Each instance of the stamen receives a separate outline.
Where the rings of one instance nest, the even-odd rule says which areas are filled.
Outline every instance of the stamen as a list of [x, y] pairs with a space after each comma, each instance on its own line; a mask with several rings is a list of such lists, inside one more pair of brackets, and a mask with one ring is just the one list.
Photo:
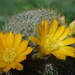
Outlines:
[[53, 37], [53, 35], [47, 35], [47, 36], [44, 46], [45, 50], [51, 51], [56, 50], [60, 48], [60, 44], [59, 40], [55, 40]]
[[15, 48], [6, 48], [6, 49], [3, 54], [2, 56], [5, 63], [6, 62], [8, 64], [13, 63], [15, 61], [16, 55]]

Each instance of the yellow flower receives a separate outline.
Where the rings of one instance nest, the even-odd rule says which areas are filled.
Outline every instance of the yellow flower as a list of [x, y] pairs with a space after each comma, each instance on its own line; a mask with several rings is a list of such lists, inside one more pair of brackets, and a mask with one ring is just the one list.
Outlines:
[[26, 54], [27, 56], [30, 52], [31, 54], [32, 48], [31, 47], [27, 47], [28, 43], [28, 41], [27, 40], [21, 41], [22, 39], [22, 35], [21, 34], [17, 34], [15, 35], [11, 32], [3, 34], [4, 33], [0, 32], [0, 69], [1, 67], [2, 71], [7, 72], [12, 68], [13, 69], [19, 70], [23, 70], [23, 65], [19, 63], [26, 59]]
[[75, 20], [72, 22], [71, 22], [69, 26], [70, 30], [69, 34], [70, 36], [74, 34], [75, 34]]
[[75, 38], [72, 37], [65, 39], [68, 35], [69, 33], [69, 29], [70, 31], [69, 27], [65, 27], [65, 25], [60, 25], [62, 26], [58, 27], [58, 23], [56, 19], [55, 19], [51, 22], [50, 26], [48, 26], [48, 22], [45, 20], [42, 21], [42, 26], [41, 26], [38, 24], [36, 24], [37, 28], [38, 28], [37, 32], [39, 36], [40, 39], [35, 38], [37, 37], [31, 36], [29, 38], [30, 40], [38, 44], [39, 46], [40, 44], [40, 49], [38, 54], [37, 57], [40, 58], [42, 56], [48, 55], [52, 54], [59, 59], [65, 60], [66, 59], [66, 55], [67, 56], [75, 57], [74, 55], [75, 49], [72, 47], [68, 45], [75, 43]]

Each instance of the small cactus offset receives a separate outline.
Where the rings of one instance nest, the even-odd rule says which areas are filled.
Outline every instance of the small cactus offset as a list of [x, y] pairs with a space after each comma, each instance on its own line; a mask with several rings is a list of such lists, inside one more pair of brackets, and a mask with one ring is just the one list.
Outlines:
[[20, 13], [16, 15], [11, 17], [11, 19], [9, 19], [9, 21], [5, 24], [4, 31], [2, 32], [7, 32], [12, 31], [15, 35], [16, 33], [20, 33], [24, 36], [22, 37], [26, 37], [24, 38], [28, 40], [28, 37], [31, 36], [37, 36], [36, 32], [36, 28], [35, 24], [42, 24], [40, 23], [41, 21], [41, 20], [45, 19], [50, 23], [53, 19], [57, 19], [58, 20], [60, 25], [65, 24], [65, 17], [60, 15], [61, 14], [56, 13], [58, 12], [50, 9], [37, 9], [35, 10], [31, 10], [21, 13]]

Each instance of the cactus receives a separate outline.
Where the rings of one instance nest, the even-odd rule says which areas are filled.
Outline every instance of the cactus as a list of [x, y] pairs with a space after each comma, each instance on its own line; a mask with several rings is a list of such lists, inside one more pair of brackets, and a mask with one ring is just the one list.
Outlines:
[[64, 16], [61, 16], [61, 15], [57, 13], [58, 12], [50, 9], [37, 9], [35, 10], [31, 10], [21, 13], [20, 13], [16, 15], [11, 17], [11, 19], [9, 19], [9, 20], [5, 25], [3, 31], [3, 32], [7, 32], [12, 31], [15, 35], [17, 33], [21, 33], [22, 34], [24, 38], [28, 40], [28, 37], [31, 36], [37, 36], [36, 32], [34, 31], [36, 31], [36, 27], [35, 24], [40, 24], [41, 20], [45, 19], [49, 22], [51, 22], [51, 20], [55, 18], [56, 19], [58, 20], [60, 25], [65, 24], [65, 20]]
[[[63, 16], [60, 15], [62, 14], [58, 14], [57, 11], [49, 9], [37, 9], [35, 10], [31, 10], [21, 13], [20, 13], [16, 15], [11, 17], [11, 19], [9, 19], [9, 21], [5, 24], [3, 32], [5, 33], [6, 32], [12, 31], [14, 34], [19, 33], [21, 33], [23, 36], [23, 38], [28, 40], [29, 35], [30, 36], [34, 36], [38, 37], [35, 31], [36, 31], [36, 27], [35, 24], [42, 24], [40, 23], [41, 21], [41, 20], [45, 19], [49, 22], [53, 21], [51, 20], [53, 19], [57, 19], [59, 23], [59, 25], [65, 24], [65, 17]], [[32, 59], [35, 55], [36, 55], [38, 51], [36, 51], [40, 48], [37, 46], [36, 47], [35, 45], [34, 50], [30, 55], [30, 56], [27, 57], [29, 58], [21, 63], [25, 66], [23, 67], [25, 67], [23, 71], [19, 72], [21, 71], [11, 70], [10, 70], [12, 75], [14, 74], [15, 75], [64, 75], [66, 71], [66, 75], [73, 75], [73, 71], [72, 74], [68, 72], [72, 69], [70, 68], [71, 67], [73, 67], [70, 64], [70, 63], [73, 64], [75, 64], [71, 61], [72, 62], [68, 61], [71, 59], [68, 59], [64, 61], [59, 60], [53, 56], [52, 56], [48, 58], [49, 57], [45, 58], [47, 57], [41, 57], [43, 58], [35, 61]]]

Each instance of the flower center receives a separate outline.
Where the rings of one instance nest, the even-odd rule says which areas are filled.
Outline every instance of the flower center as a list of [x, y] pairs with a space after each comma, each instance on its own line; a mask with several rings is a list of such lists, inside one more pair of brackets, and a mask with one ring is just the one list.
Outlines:
[[16, 55], [15, 48], [6, 48], [6, 49], [3, 54], [2, 56], [4, 61], [8, 64], [10, 64], [14, 62], [16, 57]]
[[47, 35], [47, 36], [44, 46], [45, 50], [50, 51], [56, 50], [60, 48], [60, 45], [59, 40], [55, 40], [53, 37], [53, 35]]

